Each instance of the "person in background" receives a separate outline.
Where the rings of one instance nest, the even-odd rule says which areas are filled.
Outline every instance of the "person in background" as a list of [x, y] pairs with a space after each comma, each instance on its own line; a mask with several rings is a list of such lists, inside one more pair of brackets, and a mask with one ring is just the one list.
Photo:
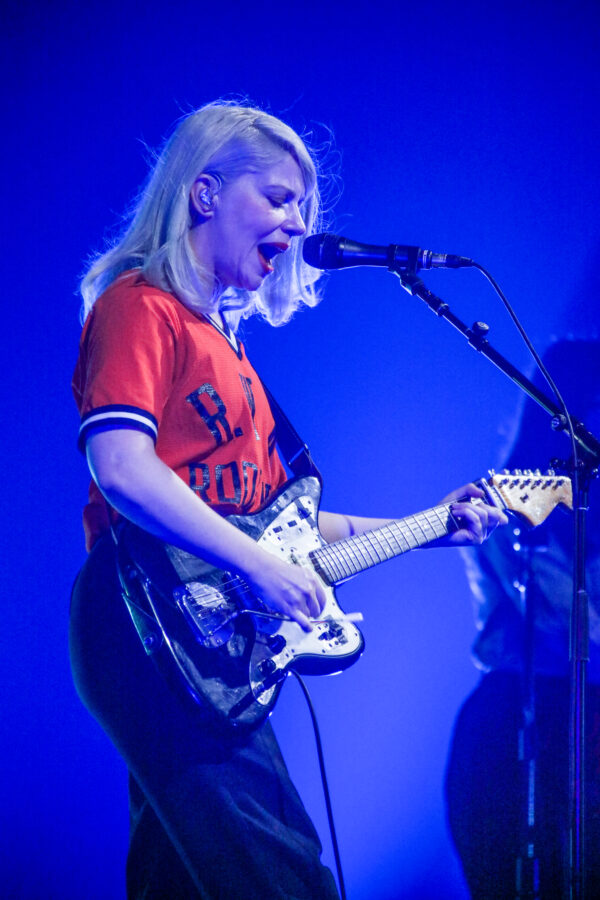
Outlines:
[[[538, 897], [549, 900], [566, 896], [569, 874], [568, 752], [569, 718], [569, 640], [573, 582], [573, 516], [559, 508], [534, 530], [514, 524], [500, 531], [478, 554], [462, 549], [478, 628], [472, 656], [483, 676], [457, 715], [447, 764], [446, 799], [450, 830], [473, 900], [498, 900], [519, 897], [517, 875], [519, 870], [522, 892], [539, 877]], [[590, 660], [588, 665], [586, 789], [587, 897], [600, 896], [600, 514], [596, 484], [592, 482], [587, 534], [586, 582], [590, 600]], [[571, 414], [580, 419], [593, 434], [600, 435], [600, 342], [594, 339], [561, 339], [550, 346], [543, 361], [561, 392]], [[547, 469], [551, 460], [571, 457], [568, 438], [551, 430], [549, 416], [529, 397], [524, 402], [517, 433], [503, 466], [509, 469]], [[534, 859], [528, 861], [525, 842], [533, 843]], [[526, 830], [527, 815], [534, 820], [532, 830]], [[534, 792], [527, 776], [534, 772]]]

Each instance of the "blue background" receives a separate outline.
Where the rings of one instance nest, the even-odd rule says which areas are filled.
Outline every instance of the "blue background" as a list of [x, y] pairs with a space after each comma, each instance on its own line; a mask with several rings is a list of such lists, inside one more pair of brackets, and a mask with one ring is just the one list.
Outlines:
[[[337, 151], [330, 157], [345, 183], [332, 220], [336, 230], [362, 241], [408, 243], [476, 258], [498, 278], [540, 351], [555, 333], [590, 334], [597, 322], [599, 249], [598, 104], [600, 99], [598, 3], [586, 2], [420, 3], [207, 4], [186, 2], [25, 3], [2, 12], [3, 157], [2, 445], [2, 719], [2, 894], [26, 900], [122, 900], [127, 828], [125, 769], [107, 739], [80, 705], [71, 684], [66, 654], [69, 588], [84, 554], [79, 518], [87, 487], [86, 466], [75, 450], [77, 415], [68, 388], [79, 340], [77, 280], [85, 259], [119, 217], [146, 173], [144, 143], [156, 147], [180, 113], [219, 96], [242, 93], [322, 141], [331, 127]], [[330, 275], [324, 302], [279, 331], [250, 322], [245, 339], [258, 368], [312, 449], [325, 476], [325, 508], [370, 515], [403, 515], [432, 505], [450, 489], [482, 474], [499, 459], [518, 399], [516, 388], [384, 270], [359, 269]], [[359, 663], [339, 678], [309, 680], [323, 735], [348, 892], [351, 900], [467, 897], [443, 821], [443, 771], [453, 718], [478, 676], [468, 657], [474, 627], [459, 554], [445, 550], [411, 554], [360, 577], [339, 590], [344, 608], [363, 611], [367, 650]], [[468, 271], [427, 273], [426, 280], [466, 322], [487, 321], [493, 343], [518, 366], [528, 366], [528, 357], [505, 312], [480, 274]], [[296, 683], [288, 682], [273, 718], [288, 762], [332, 861], [308, 715]]]

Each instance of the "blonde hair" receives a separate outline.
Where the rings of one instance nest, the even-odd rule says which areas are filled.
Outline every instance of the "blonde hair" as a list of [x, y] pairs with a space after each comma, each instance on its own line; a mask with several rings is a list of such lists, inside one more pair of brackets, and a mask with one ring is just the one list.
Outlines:
[[[316, 165], [303, 140], [288, 126], [277, 118], [258, 109], [224, 101], [217, 101], [206, 105], [181, 119], [160, 153], [127, 219], [128, 224], [109, 249], [95, 258], [81, 283], [82, 319], [86, 317], [99, 295], [124, 271], [139, 268], [148, 282], [175, 295], [191, 308], [210, 313], [220, 306], [235, 328], [240, 319], [258, 312], [274, 325], [285, 323], [302, 303], [314, 307], [320, 298], [314, 284], [320, 273], [303, 262], [302, 247], [304, 238], [320, 228], [320, 203]], [[194, 223], [189, 200], [191, 187], [200, 173], [212, 173], [225, 185], [245, 172], [260, 170], [278, 161], [285, 152], [290, 153], [302, 171], [306, 194], [299, 209], [306, 226], [305, 236], [293, 241], [289, 251], [277, 259], [276, 269], [256, 292], [230, 288], [217, 299], [207, 300], [201, 291], [202, 271], [186, 236]]]

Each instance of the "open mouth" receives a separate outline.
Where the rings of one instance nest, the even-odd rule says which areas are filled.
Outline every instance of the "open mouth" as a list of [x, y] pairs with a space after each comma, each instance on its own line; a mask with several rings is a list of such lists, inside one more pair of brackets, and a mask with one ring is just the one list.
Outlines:
[[270, 273], [274, 270], [273, 259], [279, 254], [285, 252], [288, 248], [288, 244], [278, 243], [263, 243], [258, 245], [258, 253], [262, 266], [266, 273]]

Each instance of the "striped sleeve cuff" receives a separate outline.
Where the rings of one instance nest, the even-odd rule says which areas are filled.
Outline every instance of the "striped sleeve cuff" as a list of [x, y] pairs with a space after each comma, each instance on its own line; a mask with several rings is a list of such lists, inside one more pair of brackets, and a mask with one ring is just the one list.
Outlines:
[[156, 418], [146, 410], [132, 406], [113, 404], [96, 408], [82, 416], [78, 439], [78, 448], [83, 452], [87, 440], [91, 433], [114, 429], [132, 429], [141, 431], [149, 435], [156, 442], [158, 434], [158, 424]]

